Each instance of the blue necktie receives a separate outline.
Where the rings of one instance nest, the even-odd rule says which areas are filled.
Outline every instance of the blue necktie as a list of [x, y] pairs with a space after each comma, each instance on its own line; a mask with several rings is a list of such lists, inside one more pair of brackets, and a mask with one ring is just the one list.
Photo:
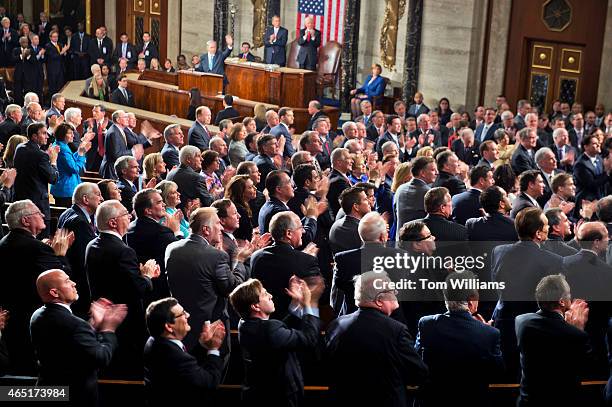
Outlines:
[[213, 67], [214, 56], [210, 56], [209, 54], [209, 70], [212, 71]]

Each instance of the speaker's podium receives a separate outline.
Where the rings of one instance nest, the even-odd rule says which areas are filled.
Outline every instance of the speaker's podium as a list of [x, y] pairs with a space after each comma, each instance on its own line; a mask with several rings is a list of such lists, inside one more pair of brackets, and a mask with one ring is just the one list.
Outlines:
[[317, 73], [309, 70], [281, 67], [254, 62], [244, 62], [234, 58], [228, 58], [225, 62], [225, 73], [229, 83], [226, 88], [226, 92], [240, 98], [282, 106], [301, 108], [307, 107], [309, 101], [316, 98], [316, 81]]
[[201, 95], [214, 96], [223, 92], [223, 76], [215, 74], [195, 71], [180, 70], [178, 73], [178, 89], [188, 91], [192, 88], [199, 88]]

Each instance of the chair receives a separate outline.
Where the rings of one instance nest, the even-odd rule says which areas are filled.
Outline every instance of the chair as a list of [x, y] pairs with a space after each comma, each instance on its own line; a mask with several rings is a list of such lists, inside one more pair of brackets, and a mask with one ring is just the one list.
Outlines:
[[384, 111], [385, 106], [385, 92], [386, 88], [390, 82], [390, 79], [387, 77], [383, 77], [384, 81], [384, 86], [382, 95], [372, 97], [372, 102], [373, 110], [379, 110]]
[[333, 41], [329, 41], [324, 46], [319, 49], [317, 75], [317, 91], [319, 96], [323, 96], [323, 90], [328, 87], [332, 87], [332, 98], [336, 99], [336, 84], [338, 80], [338, 75], [342, 52], [342, 46], [340, 43]]
[[289, 49], [289, 53], [287, 57], [287, 61], [286, 66], [290, 68], [299, 68], [299, 64], [297, 60], [297, 58], [299, 51], [301, 47], [298, 43], [297, 39], [296, 39], [290, 43]]

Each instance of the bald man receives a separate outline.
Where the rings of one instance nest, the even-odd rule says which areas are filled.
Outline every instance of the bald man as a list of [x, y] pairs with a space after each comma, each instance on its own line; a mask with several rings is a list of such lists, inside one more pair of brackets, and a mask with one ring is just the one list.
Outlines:
[[300, 29], [300, 34], [298, 38], [298, 43], [301, 47], [298, 53], [297, 60], [301, 69], [316, 70], [317, 60], [317, 51], [321, 43], [321, 32], [315, 28], [314, 18], [310, 16], [305, 19], [305, 28]]
[[127, 315], [127, 307], [123, 305], [115, 305], [105, 299], [101, 299], [92, 304], [90, 310], [91, 317], [89, 323], [74, 315], [69, 306], [79, 298], [76, 285], [63, 270], [51, 269], [40, 274], [36, 281], [37, 292], [44, 305], [35, 311], [30, 322], [30, 329], [32, 341], [39, 364], [39, 375], [37, 386], [69, 386], [70, 406], [97, 406], [98, 391], [97, 386], [97, 370], [109, 365], [117, 345], [115, 331]]

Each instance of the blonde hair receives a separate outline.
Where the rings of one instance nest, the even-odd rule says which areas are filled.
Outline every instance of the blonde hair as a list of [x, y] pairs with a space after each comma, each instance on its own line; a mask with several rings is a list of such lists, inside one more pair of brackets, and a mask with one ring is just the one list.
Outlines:
[[[99, 75], [95, 75], [92, 80], [90, 84], [89, 89], [91, 89], [93, 94], [95, 97], [99, 97], [101, 92], [103, 96], [106, 96], [106, 86], [107, 86], [106, 82], [101, 74]], [[101, 89], [98, 85], [97, 82], [98, 79], [102, 79], [104, 85]]]
[[159, 162], [163, 161], [161, 153], [151, 153], [146, 156], [144, 160], [143, 165], [145, 173], [145, 178], [148, 180], [154, 178], [160, 174], [156, 174], [155, 167]]
[[411, 172], [412, 166], [410, 162], [405, 162], [398, 165], [395, 170], [392, 183], [391, 190], [395, 193], [399, 187], [405, 183], [412, 179], [412, 174]]
[[3, 160], [8, 168], [13, 166], [13, 161], [16, 148], [19, 144], [24, 143], [28, 141], [27, 137], [17, 134], [10, 137], [7, 143], [7, 145], [3, 155]]
[[434, 150], [433, 149], [431, 146], [424, 146], [426, 147], [420, 148], [417, 152], [416, 157], [433, 157]]
[[254, 118], [255, 118], [261, 121], [265, 121], [266, 119], [266, 109], [267, 111], [265, 104], [261, 103], [256, 103], [253, 110], [254, 112]]

